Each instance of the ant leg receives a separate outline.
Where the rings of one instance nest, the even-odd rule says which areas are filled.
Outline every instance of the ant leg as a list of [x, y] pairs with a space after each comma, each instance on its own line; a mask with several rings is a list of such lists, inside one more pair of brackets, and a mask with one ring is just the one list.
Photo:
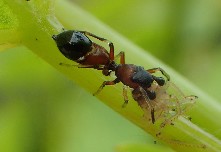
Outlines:
[[115, 80], [111, 81], [104, 81], [97, 91], [93, 94], [93, 96], [98, 95], [96, 94], [100, 93], [101, 90], [107, 85], [116, 85], [114, 84], [121, 82], [116, 78]]
[[78, 31], [86, 35], [92, 36], [93, 37], [101, 41], [107, 42], [110, 48], [110, 50], [109, 57], [112, 62], [114, 59], [114, 46], [112, 42], [104, 38], [102, 38], [91, 33], [86, 31]]
[[122, 55], [120, 57], [120, 64], [125, 64], [125, 53], [123, 52], [121, 52]]
[[120, 59], [120, 64], [125, 64], [125, 52], [122, 51], [114, 57], [114, 61], [116, 61], [119, 57]]
[[141, 93], [141, 94], [146, 102], [151, 111], [150, 115], [151, 113], [151, 118], [153, 125], [155, 122], [155, 118], [154, 113], [155, 111], [153, 107], [150, 103], [150, 100], [148, 96], [146, 91], [141, 87], [138, 88]]
[[122, 106], [122, 108], [125, 108], [128, 103], [128, 99], [127, 92], [128, 87], [124, 85], [123, 88], [123, 92], [124, 102]]
[[170, 81], [170, 77], [162, 68], [158, 67], [159, 68], [154, 68], [146, 70], [150, 73], [154, 73], [158, 71], [159, 71], [166, 77], [168, 81]]
[[121, 51], [118, 55], [116, 55], [114, 60], [118, 59], [120, 56], [120, 64], [125, 64], [125, 52]]
[[102, 65], [80, 65], [82, 64], [75, 65], [63, 63], [59, 63], [59, 65], [68, 67], [72, 67], [85, 68], [93, 68], [99, 70], [103, 70], [104, 69]]

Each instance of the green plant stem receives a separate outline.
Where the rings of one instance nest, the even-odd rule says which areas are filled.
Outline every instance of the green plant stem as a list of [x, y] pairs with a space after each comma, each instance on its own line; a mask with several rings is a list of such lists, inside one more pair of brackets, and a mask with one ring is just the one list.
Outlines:
[[[117, 53], [119, 49], [126, 52], [126, 58], [127, 62], [143, 66], [147, 69], [153, 67], [161, 67], [169, 73], [173, 82], [182, 90], [187, 94], [193, 94], [199, 96], [200, 98], [197, 102], [195, 108], [189, 113], [193, 119], [193, 123], [190, 122], [181, 117], [176, 121], [174, 126], [165, 127], [162, 131], [162, 135], [157, 139], [168, 144], [174, 149], [178, 151], [221, 151], [221, 143], [216, 137], [221, 138], [221, 134], [217, 134], [221, 126], [221, 122], [216, 119], [221, 113], [221, 107], [219, 103], [209, 97], [174, 71], [159, 61], [112, 30], [76, 6], [72, 5], [66, 1], [56, 1], [56, 15], [62, 24], [68, 29], [75, 29], [86, 30], [111, 40], [114, 42]], [[103, 76], [100, 71], [97, 71], [93, 69], [86, 69], [70, 68], [59, 66], [60, 62], [75, 64], [64, 57], [58, 50], [51, 36], [58, 33], [62, 30], [62, 27], [53, 16], [53, 5], [52, 1], [44, 1], [43, 4], [41, 0], [29, 1], [23, 1], [5, 0], [5, 2], [17, 17], [19, 22], [18, 30], [21, 34], [21, 42], [32, 51], [72, 80], [90, 93], [94, 93], [103, 81], [111, 78]], [[123, 98], [121, 94], [123, 85], [119, 84], [113, 87], [107, 87], [97, 96], [100, 100], [135, 124], [154, 136], [158, 130], [157, 126], [148, 124], [142, 116], [142, 111], [138, 106], [136, 102], [132, 102], [130, 97], [130, 102], [126, 108], [122, 109]], [[204, 132], [201, 128], [205, 130]]]

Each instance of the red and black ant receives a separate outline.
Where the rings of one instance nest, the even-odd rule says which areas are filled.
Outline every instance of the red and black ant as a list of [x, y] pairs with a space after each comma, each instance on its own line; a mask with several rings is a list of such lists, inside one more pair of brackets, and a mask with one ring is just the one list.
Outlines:
[[[78, 68], [93, 68], [98, 70], [102, 70], [102, 73], [106, 76], [110, 75], [111, 72], [115, 72], [116, 79], [112, 81], [104, 81], [103, 83], [94, 95], [98, 94], [106, 85], [114, 85], [117, 83], [121, 82], [125, 85], [133, 89], [132, 94], [136, 95], [138, 92], [142, 97], [142, 102], [145, 101], [150, 109], [152, 123], [156, 122], [155, 121], [154, 112], [154, 107], [150, 104], [150, 100], [156, 99], [156, 95], [154, 91], [150, 89], [153, 82], [156, 82], [159, 86], [163, 86], [165, 83], [165, 79], [162, 77], [158, 77], [151, 74], [156, 73], [154, 72], [160, 71], [167, 79], [168, 82], [170, 79], [169, 75], [161, 68], [154, 68], [146, 70], [143, 67], [132, 64], [125, 64], [125, 56], [124, 52], [120, 52], [117, 56], [114, 56], [114, 47], [113, 43], [106, 39], [97, 36], [91, 33], [84, 31], [67, 30], [57, 35], [53, 35], [52, 37], [55, 41], [60, 51], [63, 55], [69, 59], [79, 63]], [[87, 36], [93, 37], [101, 41], [107, 42], [109, 44], [110, 50], [109, 52], [103, 47], [91, 41]], [[124, 107], [128, 102], [128, 100], [125, 89], [123, 89], [124, 93]], [[114, 60], [120, 57], [120, 64], [117, 64]], [[140, 100], [136, 99], [136, 100], [140, 106], [139, 101]]]

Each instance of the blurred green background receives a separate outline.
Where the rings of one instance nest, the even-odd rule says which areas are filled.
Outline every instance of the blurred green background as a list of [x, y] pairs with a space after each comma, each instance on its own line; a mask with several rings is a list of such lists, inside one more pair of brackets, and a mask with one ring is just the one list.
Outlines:
[[[158, 144], [154, 145], [154, 139], [101, 103], [97, 99], [80, 88], [24, 47], [8, 49], [9, 50], [0, 53], [0, 151], [5, 152], [86, 152], [111, 152], [117, 150], [123, 150], [124, 145], [142, 145], [146, 144], [149, 148], [144, 148], [139, 151], [147, 151], [151, 149], [154, 151], [172, 151]], [[119, 1], [115, 0], [109, 1], [87, 0], [74, 0], [73, 2], [81, 7], [120, 33], [139, 46], [143, 48], [182, 74], [199, 87], [213, 97], [219, 100], [221, 96], [219, 87], [221, 74], [220, 70], [221, 48], [221, 1], [217, 0], [191, 0], [193, 1], [151, 0], [129, 1], [123, 0]]]

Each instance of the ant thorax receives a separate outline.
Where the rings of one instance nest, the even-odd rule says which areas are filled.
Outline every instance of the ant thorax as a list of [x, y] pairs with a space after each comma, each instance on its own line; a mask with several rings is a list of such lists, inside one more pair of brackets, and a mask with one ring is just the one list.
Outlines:
[[159, 86], [156, 82], [153, 82], [150, 88], [148, 88], [148, 91], [154, 91], [156, 94], [156, 98], [151, 100], [149, 98], [148, 101], [143, 97], [139, 91], [132, 90], [132, 94], [135, 101], [136, 100], [144, 112], [144, 118], [149, 121], [146, 122], [151, 123], [151, 118], [152, 120], [151, 113], [151, 108], [155, 109], [154, 110], [154, 115], [156, 124], [159, 124], [162, 129], [165, 125], [168, 125], [173, 124], [174, 120], [176, 120], [179, 116], [183, 116], [186, 117], [185, 114], [187, 110], [188, 109], [192, 107], [195, 102], [196, 96], [185, 96], [172, 82], [168, 81], [163, 86]]

